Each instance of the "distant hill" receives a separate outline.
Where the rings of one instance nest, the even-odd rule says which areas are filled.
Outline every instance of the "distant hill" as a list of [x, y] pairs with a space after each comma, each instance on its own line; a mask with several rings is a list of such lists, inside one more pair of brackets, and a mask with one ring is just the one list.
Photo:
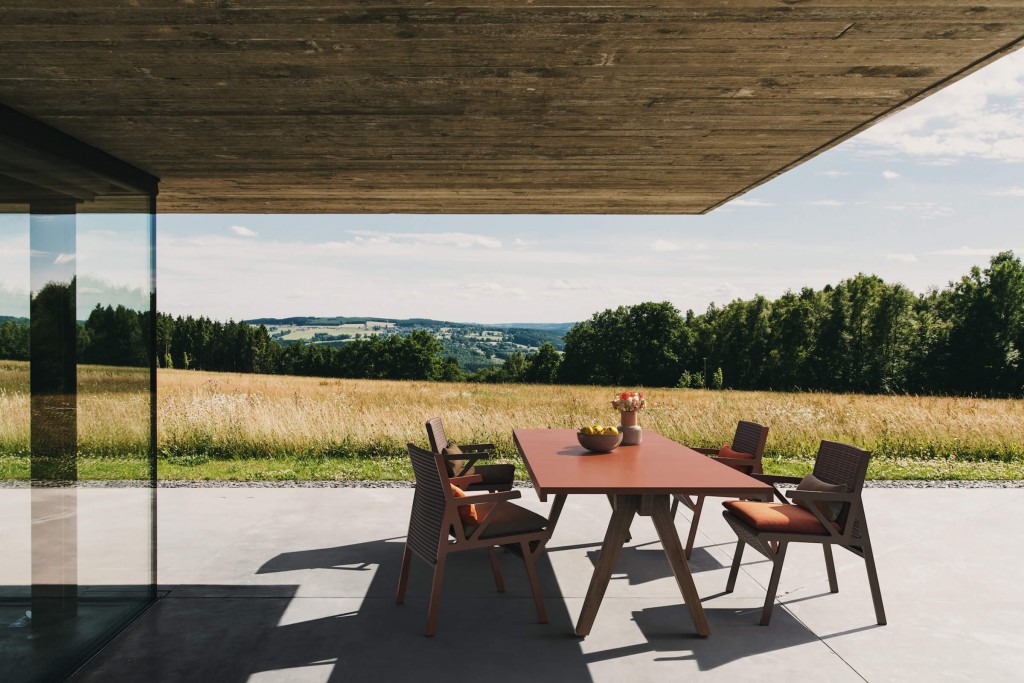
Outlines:
[[520, 329], [543, 330], [564, 334], [576, 324], [575, 322], [568, 322], [564, 323], [502, 323], [487, 325], [486, 327], [492, 328], [505, 329], [513, 328]]
[[564, 334], [577, 323], [572, 322], [558, 323], [498, 323], [490, 324], [467, 322], [459, 322], [421, 318], [398, 319], [370, 316], [345, 316], [329, 317], [297, 316], [285, 318], [259, 318], [242, 321], [252, 325], [283, 326], [331, 326], [355, 324], [364, 324], [368, 322], [379, 322], [392, 323], [400, 327], [466, 327], [488, 329], [508, 329], [541, 330]]
[[421, 318], [402, 319], [368, 316], [346, 316], [328, 317], [298, 316], [285, 318], [259, 318], [242, 321], [252, 325], [283, 326], [291, 325], [298, 326], [332, 326], [358, 324], [364, 324], [368, 322], [378, 322], [393, 323], [400, 327], [492, 327], [497, 328], [506, 326], [490, 326], [473, 323], [462, 323]]
[[296, 316], [284, 318], [254, 318], [242, 322], [255, 326], [265, 325], [274, 340], [285, 346], [297, 343], [342, 347], [354, 341], [382, 335], [406, 336], [417, 330], [426, 330], [443, 344], [444, 355], [455, 359], [463, 370], [470, 372], [503, 363], [510, 355], [517, 352], [529, 355], [535, 352], [545, 343], [550, 343], [559, 351], [564, 350], [564, 335], [575, 323], [509, 323], [491, 324], [445, 321], [426, 318], [397, 319], [371, 316]]
[[29, 323], [29, 319], [24, 317], [20, 317], [8, 316], [0, 315], [0, 323], [11, 321], [18, 323], [27, 324]]

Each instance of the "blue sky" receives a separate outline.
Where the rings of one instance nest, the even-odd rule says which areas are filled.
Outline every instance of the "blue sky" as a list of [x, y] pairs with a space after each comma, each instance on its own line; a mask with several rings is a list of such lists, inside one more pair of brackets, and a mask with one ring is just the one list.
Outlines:
[[[158, 222], [158, 285], [160, 309], [175, 314], [201, 314], [221, 319], [305, 315], [364, 315], [488, 322], [544, 322], [581, 320], [604, 308], [650, 300], [669, 300], [683, 311], [761, 294], [772, 297], [803, 286], [820, 287], [865, 271], [920, 291], [954, 280], [1001, 249], [1024, 251], [1024, 50], [993, 64], [706, 216], [544, 216], [160, 215]], [[5, 255], [15, 251], [0, 222], [0, 300], [4, 290]], [[92, 239], [95, 261], [103, 235], [79, 225], [79, 250]]]

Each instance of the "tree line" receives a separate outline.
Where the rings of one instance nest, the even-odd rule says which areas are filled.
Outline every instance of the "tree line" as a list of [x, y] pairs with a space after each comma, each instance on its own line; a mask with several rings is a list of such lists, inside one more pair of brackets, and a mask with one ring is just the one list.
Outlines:
[[[859, 275], [819, 290], [805, 288], [771, 301], [761, 296], [683, 314], [669, 302], [648, 302], [601, 311], [567, 331], [562, 354], [548, 342], [532, 354], [513, 351], [502, 364], [467, 373], [434, 336], [425, 330], [353, 340], [341, 346], [299, 343], [283, 346], [270, 336], [265, 326], [157, 314], [155, 350], [160, 367], [219, 371], [376, 379], [587, 384], [626, 386], [664, 386], [852, 392], [1024, 396], [1024, 268], [1013, 252], [1003, 252], [948, 286], [916, 295], [900, 284], [890, 284], [873, 275]], [[113, 365], [147, 365], [148, 313], [117, 307], [96, 307], [79, 327], [77, 345], [80, 362]], [[29, 356], [29, 329], [25, 320], [0, 321], [0, 359], [26, 360]]]
[[771, 301], [762, 296], [711, 307], [701, 316], [689, 311], [683, 316], [670, 303], [647, 303], [600, 312], [568, 331], [558, 379], [568, 383], [659, 386], [713, 386], [736, 389], [813, 390], [844, 392], [1024, 396], [1024, 267], [1011, 251], [993, 256], [987, 268], [973, 267], [969, 273], [946, 287], [916, 295], [900, 284], [888, 284], [876, 276], [861, 274], [818, 291], [808, 287]]

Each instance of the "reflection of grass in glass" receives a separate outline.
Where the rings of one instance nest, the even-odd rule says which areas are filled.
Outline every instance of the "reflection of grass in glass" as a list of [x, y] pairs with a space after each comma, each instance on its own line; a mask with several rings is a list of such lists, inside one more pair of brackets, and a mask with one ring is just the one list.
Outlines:
[[30, 425], [29, 378], [29, 364], [25, 362], [0, 361], [0, 479], [28, 479], [30, 475], [29, 462], [29, 433]]
[[[148, 455], [150, 406], [148, 369], [89, 366], [78, 366], [78, 424], [79, 444], [78, 479], [110, 478], [121, 479], [149, 479]], [[30, 475], [30, 418], [29, 363], [0, 361], [0, 479], [28, 479]]]
[[[590, 422], [615, 423], [618, 415], [609, 407], [612, 388], [341, 380], [169, 370], [160, 372], [159, 405], [160, 449], [159, 472], [162, 479], [411, 479], [404, 443], [425, 443], [424, 420], [440, 414], [456, 442], [495, 442], [500, 460], [519, 464], [511, 439], [512, 427], [573, 427]], [[869, 476], [878, 479], [1024, 479], [1024, 401], [947, 398], [651, 389], [651, 407], [641, 415], [641, 424], [686, 444], [716, 446], [731, 439], [737, 419], [756, 420], [771, 427], [764, 465], [769, 472], [801, 474], [809, 472], [820, 438], [856, 443], [875, 452]], [[146, 369], [80, 367], [80, 477], [146, 479], [145, 446], [148, 435], [148, 377]], [[27, 392], [20, 409], [11, 394], [0, 393], [0, 478], [27, 478], [28, 411]], [[27, 364], [0, 363], [0, 392], [21, 372], [27, 387]]]

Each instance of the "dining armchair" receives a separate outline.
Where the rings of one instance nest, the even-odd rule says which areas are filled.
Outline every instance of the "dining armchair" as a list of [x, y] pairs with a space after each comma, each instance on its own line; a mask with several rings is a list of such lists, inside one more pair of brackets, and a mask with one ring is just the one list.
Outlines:
[[524, 560], [540, 623], [548, 623], [536, 570], [536, 563], [550, 537], [548, 519], [509, 501], [522, 497], [520, 491], [511, 491], [465, 494], [461, 487], [479, 482], [480, 474], [449, 478], [444, 456], [421, 449], [410, 443], [407, 447], [414, 471], [415, 489], [408, 533], [402, 561], [396, 603], [404, 604], [412, 556], [416, 556], [434, 568], [425, 635], [429, 637], [436, 633], [439, 605], [447, 557], [456, 552], [478, 549], [487, 549], [497, 591], [503, 594], [504, 584], [495, 547], [518, 545], [518, 553]]
[[492, 457], [496, 446], [492, 444], [455, 444], [448, 439], [441, 417], [434, 417], [426, 422], [426, 429], [430, 446], [432, 451], [443, 456], [448, 476], [458, 476], [479, 475], [479, 482], [467, 486], [466, 490], [476, 491], [480, 490], [499, 491], [511, 490], [514, 482], [515, 466], [510, 464], [476, 464], [479, 460]]
[[[838, 586], [831, 546], [839, 546], [864, 559], [877, 622], [884, 626], [886, 619], [861, 493], [871, 453], [855, 446], [829, 441], [821, 441], [812, 474], [805, 478], [754, 474], [757, 479], [771, 484], [780, 503], [738, 500], [724, 502], [724, 517], [739, 538], [726, 587], [727, 594], [734, 590], [744, 548], [748, 544], [772, 562], [773, 568], [761, 617], [761, 625], [769, 624], [788, 545], [792, 543], [817, 543], [822, 544], [830, 591], [837, 594]], [[776, 484], [796, 484], [798, 488], [781, 493]]]
[[[732, 442], [719, 448], [690, 447], [695, 451], [706, 455], [720, 463], [734, 468], [746, 474], [759, 474], [763, 472], [762, 460], [769, 428], [753, 422], [739, 421]], [[700, 518], [706, 496], [697, 496], [675, 495], [671, 510], [674, 518], [681, 503], [691, 510], [692, 516], [684, 552], [687, 559], [691, 557]]]

